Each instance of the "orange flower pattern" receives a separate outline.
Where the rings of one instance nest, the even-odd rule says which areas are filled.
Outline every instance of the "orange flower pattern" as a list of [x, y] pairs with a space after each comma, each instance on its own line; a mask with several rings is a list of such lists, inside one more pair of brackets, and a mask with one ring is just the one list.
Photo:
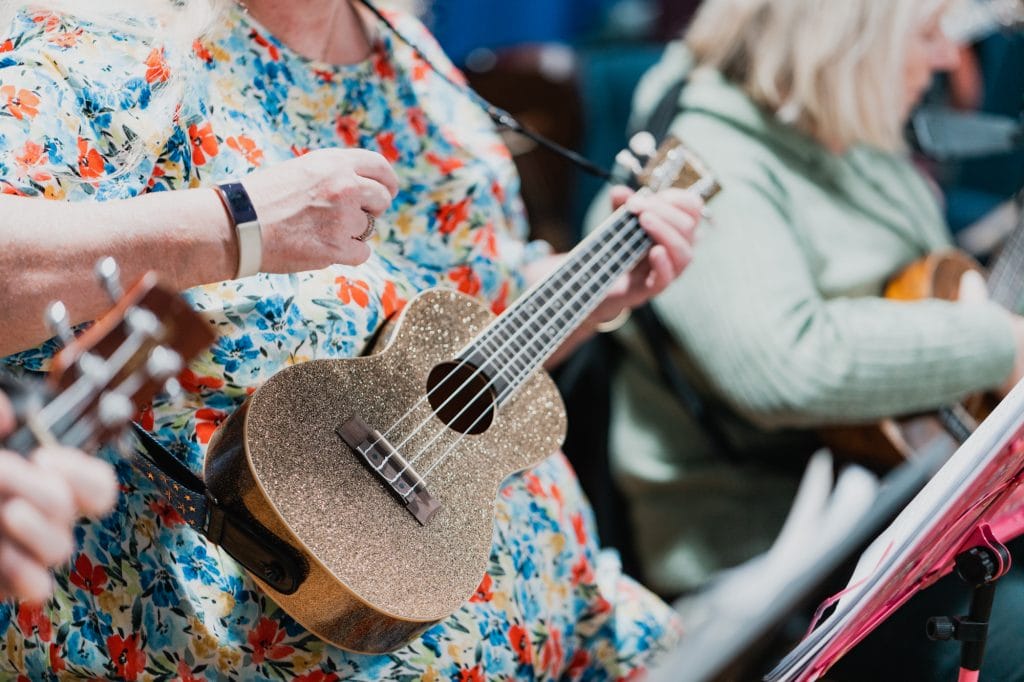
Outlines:
[[40, 99], [36, 94], [29, 90], [23, 89], [17, 89], [12, 85], [5, 85], [0, 88], [0, 99], [4, 100], [4, 105], [8, 113], [15, 118], [21, 120], [27, 118], [34, 118], [38, 113], [38, 107], [40, 103]]
[[[296, 362], [359, 355], [385, 321], [426, 288], [445, 286], [468, 293], [499, 312], [522, 291], [521, 267], [544, 248], [525, 242], [525, 223], [514, 166], [488, 118], [467, 95], [445, 83], [387, 29], [378, 30], [369, 59], [347, 67], [311, 62], [296, 54], [238, 8], [229, 8], [218, 26], [186, 54], [52, 12], [19, 13], [8, 35], [0, 35], [0, 192], [73, 201], [101, 201], [222, 182], [322, 147], [359, 147], [378, 151], [390, 160], [399, 178], [399, 195], [378, 222], [371, 260], [358, 267], [339, 265], [291, 275], [268, 274], [190, 289], [184, 295], [216, 331], [216, 342], [178, 376], [182, 391], [174, 400], [161, 395], [139, 416], [171, 453], [199, 474], [208, 442], [219, 424], [271, 375]], [[598, 552], [591, 513], [564, 456], [554, 455], [524, 475], [511, 476], [499, 494], [492, 555], [476, 592], [455, 614], [390, 656], [354, 655], [325, 644], [285, 615], [246, 574], [193, 531], [150, 481], [110, 449], [100, 454], [117, 464], [122, 494], [113, 516], [77, 526], [78, 552], [58, 576], [55, 599], [42, 607], [0, 601], [0, 679], [240, 680], [324, 682], [377, 680], [626, 679], [675, 636], [671, 611], [623, 577], [614, 556]], [[395, 12], [393, 20], [459, 83], [461, 78], [417, 19]], [[5, 359], [33, 370], [46, 370], [53, 343]], [[190, 88], [170, 92], [182, 57], [189, 59]], [[50, 64], [75, 78], [56, 78], [40, 64]], [[124, 153], [128, 139], [143, 153]], [[176, 96], [170, 107], [152, 104]]]

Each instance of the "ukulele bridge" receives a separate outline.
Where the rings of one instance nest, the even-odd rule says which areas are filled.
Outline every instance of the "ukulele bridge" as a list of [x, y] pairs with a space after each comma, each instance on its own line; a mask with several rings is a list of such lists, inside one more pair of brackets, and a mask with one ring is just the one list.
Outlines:
[[337, 428], [336, 432], [359, 456], [363, 463], [384, 483], [386, 487], [406, 508], [421, 525], [426, 525], [440, 508], [440, 504], [429, 492], [424, 481], [409, 462], [398, 452], [381, 433], [370, 427], [360, 417], [356, 416]]

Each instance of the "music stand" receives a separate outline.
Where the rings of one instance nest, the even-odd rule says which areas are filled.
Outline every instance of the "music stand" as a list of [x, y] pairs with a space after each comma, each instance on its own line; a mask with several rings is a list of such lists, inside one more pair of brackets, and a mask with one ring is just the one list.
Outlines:
[[[805, 638], [764, 680], [771, 682], [816, 680], [885, 619], [914, 595], [951, 571], [957, 557], [976, 547], [991, 547], [1020, 534], [1024, 514], [1018, 485], [1024, 476], [1024, 384], [1019, 384], [1001, 403], [863, 555], [848, 590], [832, 615]], [[976, 672], [969, 671], [960, 679], [977, 679]]]
[[[649, 675], [650, 682], [704, 682], [715, 679], [731, 668], [754, 647], [821, 591], [821, 586], [843, 565], [849, 562], [882, 530], [886, 527], [924, 486], [943, 463], [934, 456], [905, 463], [890, 474], [867, 510], [858, 517], [851, 530], [827, 547], [806, 547], [805, 551], [793, 556], [786, 579], [769, 587], [755, 574], [764, 592], [774, 590], [758, 603], [747, 603], [741, 608], [722, 608], [712, 599], [704, 607], [706, 617], [694, 627], [691, 613], [684, 617], [685, 634], [679, 645]], [[716, 588], [727, 593], [733, 588], [732, 582], [725, 582]], [[727, 580], [744, 581], [743, 575], [736, 575]]]

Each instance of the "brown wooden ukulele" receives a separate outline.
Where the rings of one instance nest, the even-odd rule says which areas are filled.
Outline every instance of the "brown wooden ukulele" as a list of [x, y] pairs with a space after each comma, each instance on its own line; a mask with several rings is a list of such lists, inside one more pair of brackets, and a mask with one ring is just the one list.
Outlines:
[[[961, 403], [940, 408], [937, 412], [886, 419], [873, 426], [851, 426], [829, 427], [821, 432], [822, 440], [838, 455], [884, 471], [925, 452], [945, 453], [942, 462], [954, 453], [998, 402], [993, 395], [970, 396]], [[931, 254], [910, 264], [890, 281], [885, 290], [885, 297], [896, 300], [917, 300], [935, 298], [952, 301], [957, 299], [961, 277], [970, 270], [986, 274], [979, 264], [965, 253], [951, 250]], [[1020, 221], [1008, 238], [986, 279], [990, 299], [1011, 310], [1016, 310], [1024, 289], [1024, 221]]]
[[113, 308], [77, 337], [71, 332], [62, 303], [52, 304], [47, 314], [51, 327], [64, 343], [64, 348], [54, 358], [45, 382], [4, 376], [0, 388], [10, 395], [20, 425], [4, 442], [4, 447], [26, 455], [38, 445], [58, 444], [90, 450], [117, 437], [131, 421], [136, 412], [170, 381], [176, 378], [186, 362], [212, 342], [213, 335], [207, 323], [195, 313], [177, 293], [161, 286], [155, 273], [149, 272], [125, 293], [121, 290], [116, 263], [108, 257], [97, 264], [97, 272], [115, 303]]
[[[384, 330], [371, 355], [352, 359], [311, 361], [278, 372], [223, 424], [208, 446], [205, 481], [218, 503], [229, 513], [248, 518], [306, 558], [296, 576], [271, 576], [278, 589], [256, 573], [253, 577], [284, 610], [319, 637], [350, 651], [379, 653], [394, 650], [468, 601], [484, 575], [492, 541], [496, 494], [504, 479], [543, 460], [559, 448], [565, 433], [564, 407], [555, 385], [541, 368], [544, 361], [595, 307], [615, 280], [641, 260], [652, 244], [632, 213], [620, 209], [600, 228], [580, 243], [550, 277], [534, 286], [497, 319], [479, 301], [451, 290], [432, 290], [415, 297]], [[648, 165], [644, 192], [677, 184], [710, 196], [718, 189], [678, 143], [666, 144]]]

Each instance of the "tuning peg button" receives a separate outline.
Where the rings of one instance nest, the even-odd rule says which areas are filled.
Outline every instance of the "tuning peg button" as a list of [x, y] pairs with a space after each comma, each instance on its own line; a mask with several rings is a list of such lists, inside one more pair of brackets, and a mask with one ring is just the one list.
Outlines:
[[124, 291], [121, 283], [119, 266], [113, 257], [107, 256], [97, 261], [94, 271], [104, 289], [113, 302], [117, 302], [123, 297]]
[[646, 131], [642, 131], [633, 135], [629, 141], [629, 148], [638, 157], [646, 160], [651, 158], [657, 153], [657, 142], [652, 134]]
[[73, 343], [75, 339], [69, 320], [66, 308], [62, 301], [54, 301], [47, 306], [46, 312], [44, 318], [45, 322], [53, 335], [60, 339], [65, 347]]
[[184, 392], [183, 388], [177, 378], [170, 378], [165, 381], [163, 387], [164, 392], [173, 400], [177, 400]]
[[616, 165], [623, 168], [633, 175], [639, 175], [643, 169], [642, 165], [638, 159], [628, 150], [622, 150], [615, 156], [615, 161]]
[[176, 352], [162, 346], [156, 346], [150, 353], [146, 363], [146, 369], [149, 376], [156, 380], [163, 381], [177, 376], [181, 371], [183, 367], [183, 363], [180, 355]]
[[134, 416], [135, 409], [133, 404], [129, 397], [116, 393], [107, 393], [100, 399], [98, 413], [98, 418], [100, 422], [104, 427], [109, 428], [115, 427], [126, 423]]

